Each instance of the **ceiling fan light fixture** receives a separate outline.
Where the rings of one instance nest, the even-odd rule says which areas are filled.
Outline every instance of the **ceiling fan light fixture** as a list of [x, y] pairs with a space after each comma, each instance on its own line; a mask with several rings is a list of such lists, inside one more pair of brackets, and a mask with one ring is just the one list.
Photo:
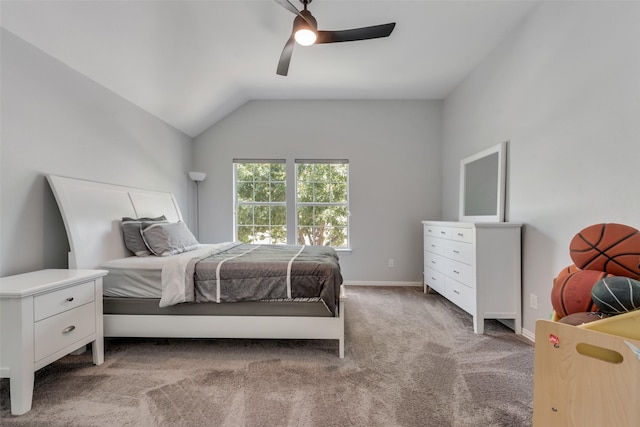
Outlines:
[[294, 37], [297, 43], [303, 46], [308, 46], [312, 45], [316, 42], [317, 38], [317, 33], [308, 28], [304, 28], [297, 31], [296, 32]]
[[303, 10], [294, 20], [293, 30], [294, 38], [299, 45], [306, 46], [313, 45], [317, 39], [317, 22], [310, 12], [307, 10]]

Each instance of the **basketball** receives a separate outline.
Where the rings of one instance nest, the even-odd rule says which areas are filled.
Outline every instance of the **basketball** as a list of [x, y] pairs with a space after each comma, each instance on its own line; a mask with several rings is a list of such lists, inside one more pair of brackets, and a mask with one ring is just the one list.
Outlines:
[[577, 267], [584, 270], [592, 270], [603, 271], [612, 275], [636, 278], [640, 278], [640, 231], [632, 227], [621, 224], [609, 223], [603, 223], [590, 226], [580, 231], [571, 241], [569, 246], [571, 258]]
[[559, 323], [563, 323], [568, 324], [575, 326], [599, 320], [603, 318], [609, 317], [609, 315], [600, 313], [592, 312], [581, 312], [577, 313], [573, 313], [566, 316], [559, 320]]
[[562, 269], [554, 280], [554, 284], [557, 281], [562, 281], [570, 274], [575, 272], [579, 270], [575, 264], [566, 267]]
[[627, 277], [614, 276], [599, 280], [592, 288], [592, 299], [601, 312], [609, 314], [619, 314], [635, 310], [640, 308], [640, 282]]
[[579, 270], [567, 275], [561, 280], [556, 280], [553, 286], [551, 294], [551, 299], [552, 305], [558, 317], [562, 318], [570, 314], [584, 312], [597, 311], [598, 308], [594, 304], [592, 300], [592, 289], [596, 282], [603, 278], [611, 276], [605, 272], [593, 270]]

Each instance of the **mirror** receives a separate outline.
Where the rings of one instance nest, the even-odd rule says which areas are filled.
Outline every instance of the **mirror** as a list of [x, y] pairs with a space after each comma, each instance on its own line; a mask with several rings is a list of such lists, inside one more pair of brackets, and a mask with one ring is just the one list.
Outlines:
[[460, 173], [460, 189], [459, 220], [465, 222], [502, 222], [504, 218], [506, 159], [507, 141], [461, 160]]

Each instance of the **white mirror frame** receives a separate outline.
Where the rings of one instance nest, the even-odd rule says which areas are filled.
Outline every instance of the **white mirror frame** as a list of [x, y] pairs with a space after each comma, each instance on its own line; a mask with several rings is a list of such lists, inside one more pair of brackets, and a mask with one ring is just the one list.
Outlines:
[[[500, 222], [504, 221], [505, 202], [506, 174], [506, 166], [507, 142], [505, 141], [469, 157], [462, 159], [460, 165], [459, 219], [462, 222]], [[497, 196], [495, 214], [487, 215], [465, 215], [465, 203], [467, 199], [466, 177], [467, 166], [473, 162], [495, 154], [498, 153], [498, 165], [496, 189], [495, 190]]]

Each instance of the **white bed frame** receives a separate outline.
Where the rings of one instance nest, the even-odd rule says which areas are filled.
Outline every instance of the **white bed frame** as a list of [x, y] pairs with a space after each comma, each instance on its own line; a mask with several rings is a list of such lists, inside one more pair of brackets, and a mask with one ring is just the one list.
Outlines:
[[[47, 177], [58, 204], [66, 229], [70, 246], [69, 269], [94, 269], [105, 261], [131, 256], [124, 244], [120, 225], [121, 217], [154, 217], [165, 215], [170, 222], [182, 220], [181, 212], [174, 196], [170, 193], [147, 190], [52, 175]], [[344, 313], [346, 296], [343, 285], [340, 292], [340, 299], [335, 317], [250, 316], [121, 315], [104, 314], [104, 337], [208, 338], [306, 339], [337, 339], [339, 343], [339, 357], [344, 358]]]

